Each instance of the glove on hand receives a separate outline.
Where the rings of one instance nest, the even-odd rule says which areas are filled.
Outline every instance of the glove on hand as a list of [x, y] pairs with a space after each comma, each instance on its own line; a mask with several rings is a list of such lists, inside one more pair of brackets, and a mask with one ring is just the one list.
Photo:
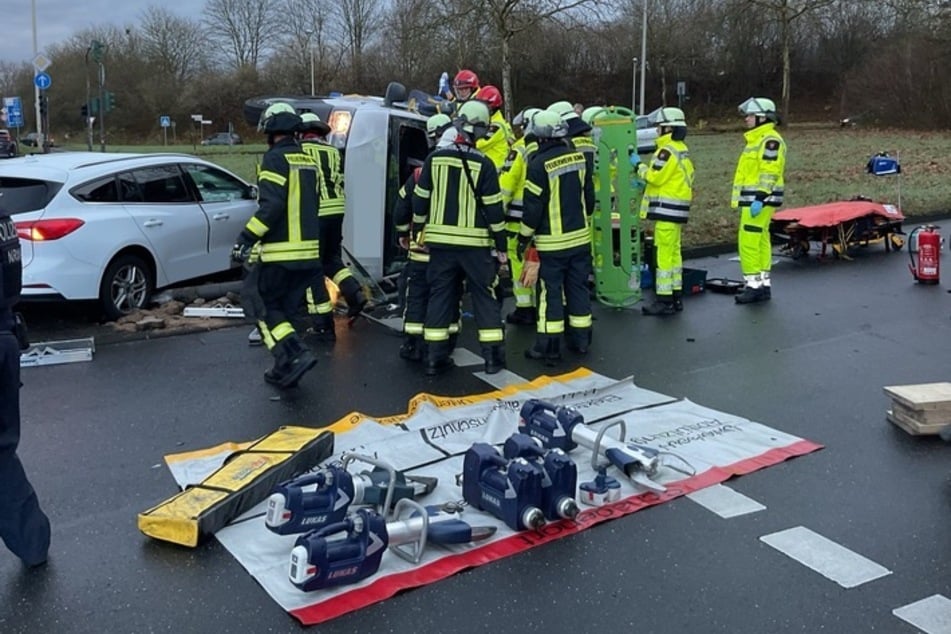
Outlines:
[[523, 236], [519, 236], [516, 248], [516, 257], [520, 262], [524, 260], [525, 253], [530, 244], [531, 240]]
[[764, 206], [762, 201], [756, 200], [750, 205], [750, 213], [753, 218], [757, 217], [762, 211]]
[[231, 251], [230, 256], [231, 261], [237, 264], [243, 264], [248, 260], [253, 245], [246, 243], [240, 242], [234, 244]]

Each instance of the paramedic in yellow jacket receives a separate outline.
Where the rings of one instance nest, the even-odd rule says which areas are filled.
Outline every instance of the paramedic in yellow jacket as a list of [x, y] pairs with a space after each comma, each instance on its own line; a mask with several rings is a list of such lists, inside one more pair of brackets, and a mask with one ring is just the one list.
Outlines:
[[745, 289], [734, 298], [737, 303], [742, 304], [769, 300], [771, 296], [770, 268], [772, 256], [769, 229], [771, 219], [776, 209], [782, 205], [784, 196], [784, 173], [786, 157], [786, 144], [776, 129], [778, 119], [774, 102], [764, 97], [751, 97], [738, 106], [748, 129], [744, 136], [746, 143], [737, 165], [732, 191], [731, 208], [740, 210], [738, 245], [741, 269], [746, 285]]
[[537, 320], [535, 300], [535, 286], [526, 286], [521, 283], [523, 262], [516, 257], [517, 241], [524, 210], [523, 203], [528, 157], [537, 147], [537, 140], [531, 130], [531, 118], [541, 110], [534, 108], [527, 108], [513, 118], [513, 128], [520, 132], [513, 132], [517, 137], [499, 175], [500, 186], [506, 217], [506, 229], [508, 237], [508, 251], [513, 283], [513, 291], [516, 309], [505, 318], [507, 322], [514, 325], [534, 325]]
[[657, 149], [649, 161], [638, 165], [638, 174], [645, 182], [645, 189], [641, 200], [640, 219], [654, 220], [654, 241], [656, 252], [655, 302], [642, 308], [642, 314], [658, 316], [672, 315], [682, 310], [683, 268], [681, 246], [682, 226], [688, 221], [694, 178], [694, 167], [684, 140], [687, 132], [683, 111], [679, 108], [667, 107], [658, 109], [649, 115], [649, 121], [658, 127]]
[[485, 138], [477, 140], [476, 147], [491, 160], [498, 170], [502, 169], [509, 154], [514, 138], [512, 130], [501, 111], [503, 103], [502, 95], [496, 86], [487, 85], [478, 89], [473, 98], [483, 102], [488, 106], [491, 114], [489, 130]]

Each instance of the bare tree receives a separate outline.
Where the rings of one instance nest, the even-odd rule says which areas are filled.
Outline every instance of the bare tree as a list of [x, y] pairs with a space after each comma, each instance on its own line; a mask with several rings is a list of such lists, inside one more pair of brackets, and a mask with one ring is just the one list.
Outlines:
[[152, 5], [143, 14], [138, 32], [145, 57], [151, 60], [168, 76], [181, 83], [193, 77], [203, 65], [207, 53], [204, 43], [204, 36], [199, 24], [188, 19], [175, 15], [166, 8]]
[[790, 100], [790, 54], [792, 35], [792, 26], [795, 21], [805, 15], [820, 8], [838, 1], [839, 0], [746, 0], [749, 4], [765, 8], [774, 14], [780, 29], [780, 40], [782, 60], [782, 86], [781, 97], [783, 118], [788, 120]]
[[[293, 60], [295, 68], [308, 70], [313, 63], [312, 73], [315, 89], [326, 86], [338, 76], [344, 51], [339, 41], [339, 36], [332, 12], [327, 3], [320, 0], [283, 0], [282, 11], [287, 28], [278, 50], [286, 68], [288, 60]], [[306, 85], [307, 89], [300, 92], [310, 92], [311, 72], [305, 71], [293, 73], [296, 85]], [[306, 76], [307, 80], [302, 82], [301, 78]]]
[[228, 64], [237, 70], [246, 67], [256, 69], [276, 40], [283, 20], [278, 11], [278, 5], [268, 0], [207, 0], [203, 12], [203, 19], [208, 29], [209, 39], [223, 44], [228, 52], [224, 56]]
[[351, 73], [354, 82], [357, 87], [361, 86], [363, 71], [363, 55], [365, 50], [379, 30], [383, 24], [384, 14], [382, 10], [382, 4], [376, 0], [337, 0], [336, 5], [340, 31], [344, 43], [350, 58]]

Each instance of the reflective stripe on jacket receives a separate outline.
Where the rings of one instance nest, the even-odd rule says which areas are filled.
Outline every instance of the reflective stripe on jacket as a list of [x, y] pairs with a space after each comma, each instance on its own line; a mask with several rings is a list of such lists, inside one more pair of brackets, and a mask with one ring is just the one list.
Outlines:
[[525, 187], [524, 214], [520, 228], [520, 236], [533, 237], [539, 252], [559, 251], [590, 245], [590, 234], [587, 220], [594, 203], [594, 190], [591, 172], [587, 168], [586, 157], [567, 140], [544, 141], [529, 160]]
[[640, 174], [646, 183], [640, 209], [641, 218], [681, 223], [688, 222], [694, 178], [694, 167], [687, 146], [681, 141], [672, 140], [670, 133], [657, 138], [657, 149]]
[[739, 158], [734, 178], [731, 201], [731, 208], [750, 206], [754, 200], [759, 200], [768, 206], [779, 207], [784, 201], [784, 174], [786, 158], [786, 144], [775, 128], [775, 123], [768, 122], [744, 132], [746, 144]]
[[343, 215], [345, 211], [345, 203], [343, 173], [341, 157], [338, 149], [325, 143], [314, 140], [306, 140], [301, 142], [301, 146], [304, 151], [314, 158], [320, 168], [319, 188], [320, 192], [320, 205], [319, 216]]

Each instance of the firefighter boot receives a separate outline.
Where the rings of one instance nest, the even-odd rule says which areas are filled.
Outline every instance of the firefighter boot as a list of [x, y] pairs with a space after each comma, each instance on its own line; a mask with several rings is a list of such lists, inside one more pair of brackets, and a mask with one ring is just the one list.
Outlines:
[[367, 304], [367, 300], [359, 283], [354, 277], [350, 276], [341, 280], [339, 288], [346, 301], [348, 307], [347, 314], [348, 319], [358, 316], [363, 311]]
[[513, 312], [509, 313], [506, 317], [506, 322], [515, 325], [535, 325], [537, 321], [537, 316], [535, 307], [531, 306], [517, 306]]
[[335, 327], [333, 313], [327, 313], [325, 314], [317, 314], [313, 315], [312, 327], [309, 331], [311, 339], [318, 342], [333, 344], [336, 340]]
[[406, 335], [399, 351], [399, 355], [402, 359], [415, 362], [419, 362], [423, 360], [424, 343], [422, 337], [418, 335]]
[[569, 350], [583, 355], [587, 353], [590, 347], [592, 338], [592, 328], [583, 328], [581, 329], [568, 327], [565, 332], [566, 344]]
[[448, 343], [444, 341], [440, 342], [431, 342], [426, 343], [428, 350], [425, 371], [426, 376], [435, 376], [443, 373], [453, 368], [455, 364], [450, 355]]
[[483, 346], [482, 350], [485, 361], [484, 370], [486, 374], [495, 374], [504, 369], [506, 365], [504, 345], [500, 344]]
[[642, 314], [650, 316], [664, 316], [676, 314], [676, 302], [672, 296], [658, 295], [653, 303], [647, 306], [642, 307]]
[[317, 361], [310, 351], [300, 340], [296, 334], [292, 334], [276, 344], [272, 352], [275, 357], [275, 365], [265, 373], [265, 380], [269, 383], [276, 385], [283, 389], [295, 387], [302, 376], [316, 365]]
[[674, 307], [676, 312], [683, 312], [683, 290], [673, 290], [673, 299]]
[[763, 290], [762, 281], [759, 275], [744, 275], [746, 285], [742, 292], [741, 292], [734, 297], [736, 304], [746, 304], [758, 302], [766, 299], [766, 295]]
[[767, 301], [771, 299], [771, 287], [770, 272], [765, 271], [760, 273], [760, 277], [763, 283], [762, 288], [763, 300]]
[[560, 343], [560, 338], [546, 335], [537, 335], [535, 344], [530, 348], [525, 351], [525, 357], [529, 359], [538, 360], [544, 360], [547, 366], [554, 366], [561, 360]]

